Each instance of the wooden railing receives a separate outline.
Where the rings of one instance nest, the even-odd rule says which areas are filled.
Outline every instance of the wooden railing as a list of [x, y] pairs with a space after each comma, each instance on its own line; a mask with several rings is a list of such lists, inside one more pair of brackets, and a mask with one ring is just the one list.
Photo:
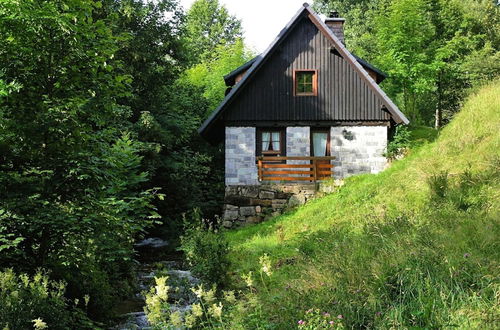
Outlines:
[[[327, 179], [333, 176], [333, 166], [330, 161], [336, 158], [334, 157], [271, 157], [261, 156], [257, 158], [259, 181], [305, 181], [314, 182]], [[288, 164], [287, 161], [294, 161], [292, 164]], [[301, 161], [300, 163], [295, 161]]]

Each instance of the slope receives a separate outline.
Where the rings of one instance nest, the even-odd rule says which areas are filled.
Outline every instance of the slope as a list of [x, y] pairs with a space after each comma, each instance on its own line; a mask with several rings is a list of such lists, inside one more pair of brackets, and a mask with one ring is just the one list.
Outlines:
[[469, 98], [463, 109], [449, 125], [441, 131], [436, 141], [416, 146], [408, 157], [395, 163], [387, 170], [377, 175], [363, 175], [347, 179], [345, 185], [336, 192], [270, 221], [225, 234], [230, 243], [233, 280], [236, 286], [245, 286], [240, 276], [251, 271], [259, 275], [259, 258], [267, 253], [272, 260], [273, 274], [269, 277], [257, 278], [254, 296], [254, 307], [238, 316], [238, 323], [264, 328], [294, 328], [300, 319], [313, 328], [313, 314], [304, 312], [313, 308], [337, 317], [334, 324], [357, 328], [423, 327], [496, 328], [500, 319], [499, 302], [500, 220], [500, 81], [496, 81]]

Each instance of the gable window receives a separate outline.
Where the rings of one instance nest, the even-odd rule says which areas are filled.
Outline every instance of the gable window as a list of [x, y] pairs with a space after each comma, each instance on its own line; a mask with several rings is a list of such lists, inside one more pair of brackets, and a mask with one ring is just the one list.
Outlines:
[[257, 128], [256, 143], [256, 152], [257, 156], [285, 156], [285, 136], [283, 128]]
[[317, 96], [317, 70], [294, 70], [294, 96]]

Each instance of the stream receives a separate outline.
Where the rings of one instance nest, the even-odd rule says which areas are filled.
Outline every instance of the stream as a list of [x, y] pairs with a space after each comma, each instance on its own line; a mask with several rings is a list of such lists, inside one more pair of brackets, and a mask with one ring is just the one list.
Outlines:
[[144, 311], [145, 301], [143, 294], [144, 291], [149, 291], [154, 284], [154, 277], [158, 275], [168, 275], [168, 284], [171, 288], [169, 291], [169, 298], [170, 308], [172, 312], [177, 310], [182, 313], [190, 310], [191, 306], [195, 301], [195, 297], [190, 288], [200, 283], [200, 281], [192, 275], [190, 271], [186, 270], [183, 266], [181, 254], [177, 252], [173, 252], [166, 241], [159, 238], [147, 238], [135, 244], [135, 247], [139, 254], [139, 264], [136, 275], [137, 285], [138, 290], [133, 296], [119, 304], [116, 309], [116, 313], [121, 316], [118, 319], [118, 325], [110, 328], [114, 330], [151, 329]]

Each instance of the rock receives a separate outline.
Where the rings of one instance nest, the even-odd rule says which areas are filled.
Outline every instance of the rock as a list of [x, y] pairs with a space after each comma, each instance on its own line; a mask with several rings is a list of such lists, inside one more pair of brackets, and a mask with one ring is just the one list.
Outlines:
[[238, 218], [238, 210], [226, 210], [224, 213], [224, 217], [222, 218], [226, 221], [230, 220], [234, 220]]
[[275, 198], [278, 199], [287, 199], [289, 198], [291, 194], [289, 193], [279, 191], [275, 193]]
[[251, 216], [253, 217], [248, 217], [246, 220], [247, 223], [251, 223], [253, 224], [262, 222], [263, 218], [260, 216]]
[[256, 213], [255, 207], [251, 206], [249, 207], [240, 207], [240, 215], [245, 216], [254, 216]]
[[233, 224], [233, 222], [231, 221], [224, 221], [222, 225], [226, 228], [231, 228]]
[[166, 247], [168, 244], [169, 243], [159, 238], [153, 237], [155, 238], [149, 238], [145, 239], [140, 242], [135, 244], [136, 247], [157, 248]]
[[251, 199], [250, 204], [250, 205], [257, 206], [257, 205], [262, 206], [271, 206], [272, 204], [272, 200], [266, 199], [267, 200], [261, 199]]
[[258, 196], [259, 192], [259, 186], [246, 186], [241, 188], [241, 195], [246, 197], [255, 198]]
[[274, 199], [275, 195], [276, 194], [272, 191], [268, 191], [262, 190], [259, 194], [259, 198], [262, 199]]
[[279, 209], [283, 209], [286, 205], [287, 201], [286, 199], [276, 199], [272, 201], [272, 206], [273, 210]]
[[251, 199], [247, 197], [239, 196], [226, 196], [224, 199], [224, 203], [227, 204], [238, 206], [249, 206], [251, 201]]
[[233, 211], [236, 210], [236, 211], [238, 210], [238, 206], [227, 204], [225, 204], [225, 210], [229, 210]]
[[306, 197], [303, 195], [294, 195], [289, 199], [288, 204], [291, 208], [292, 207], [305, 204], [306, 200]]

